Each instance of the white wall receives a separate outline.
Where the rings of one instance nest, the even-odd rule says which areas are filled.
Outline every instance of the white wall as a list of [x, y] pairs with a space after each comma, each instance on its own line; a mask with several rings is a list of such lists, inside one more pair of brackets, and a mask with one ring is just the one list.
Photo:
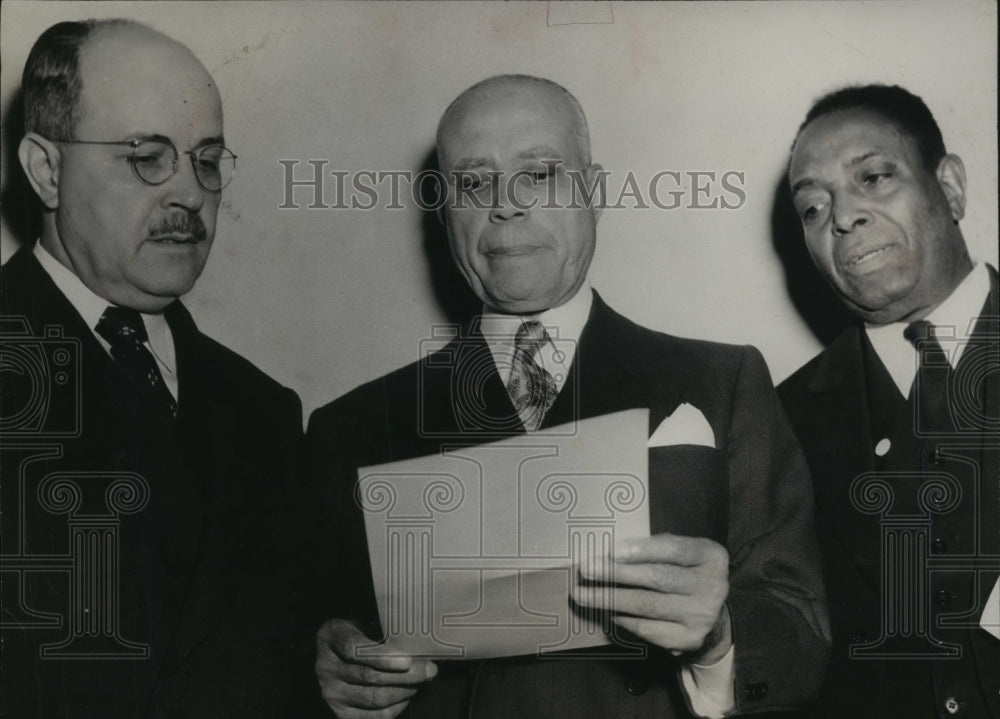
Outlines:
[[[226, 191], [214, 253], [188, 303], [201, 327], [301, 394], [307, 411], [365, 381], [415, 359], [431, 324], [445, 319], [431, 289], [420, 212], [410, 201], [404, 210], [278, 210], [285, 191], [281, 159], [327, 159], [327, 170], [418, 170], [431, 150], [436, 122], [449, 101], [469, 84], [495, 73], [527, 72], [560, 81], [578, 96], [590, 120], [594, 158], [612, 173], [611, 187], [630, 170], [646, 183], [658, 170], [744, 172], [747, 200], [740, 209], [606, 210], [601, 222], [591, 281], [616, 309], [653, 328], [677, 334], [758, 345], [779, 381], [822, 347], [789, 299], [772, 234], [773, 199], [796, 128], [813, 98], [842, 84], [875, 81], [900, 84], [924, 97], [941, 125], [948, 147], [966, 160], [970, 196], [964, 230], [975, 255], [997, 263], [996, 8], [995, 2], [651, 3], [373, 3], [24, 3], [7, 1], [2, 4], [2, 106], [6, 115], [30, 46], [43, 29], [62, 19], [127, 15], [144, 21], [188, 44], [217, 79], [226, 109], [226, 141], [239, 155], [238, 176]], [[12, 247], [12, 232], [3, 224], [5, 258]]]

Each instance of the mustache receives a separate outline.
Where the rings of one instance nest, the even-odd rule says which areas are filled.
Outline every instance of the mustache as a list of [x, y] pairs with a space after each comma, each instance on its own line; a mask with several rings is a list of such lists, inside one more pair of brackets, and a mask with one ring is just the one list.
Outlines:
[[191, 235], [197, 242], [207, 240], [208, 230], [198, 214], [184, 212], [167, 216], [148, 229], [148, 237], [152, 238], [178, 234]]

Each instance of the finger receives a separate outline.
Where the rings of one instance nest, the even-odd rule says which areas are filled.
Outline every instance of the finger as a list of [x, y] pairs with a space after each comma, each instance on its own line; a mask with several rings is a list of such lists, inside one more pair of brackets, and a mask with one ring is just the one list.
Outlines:
[[615, 624], [636, 636], [650, 643], [674, 652], [691, 652], [696, 651], [700, 648], [704, 637], [694, 632], [682, 624], [673, 622], [618, 615], [613, 618]]
[[579, 565], [580, 579], [590, 582], [644, 587], [667, 593], [691, 593], [701, 576], [691, 568], [670, 564], [654, 563], [631, 564], [612, 562], [601, 565], [593, 563]]
[[709, 608], [702, 609], [700, 604], [689, 597], [683, 595], [667, 594], [639, 589], [605, 586], [593, 591], [591, 587], [577, 585], [571, 593], [573, 600], [582, 607], [642, 618], [683, 623], [689, 623], [689, 618], [699, 618], [712, 612]]
[[369, 639], [352, 623], [341, 620], [329, 620], [320, 630], [317, 635], [317, 642], [320, 647], [328, 649], [344, 662], [367, 665], [386, 672], [408, 672], [413, 664], [413, 658], [406, 654], [370, 653], [373, 648], [381, 645]]
[[664, 533], [646, 538], [632, 538], [619, 541], [614, 547], [613, 558], [618, 563], [667, 563], [690, 567], [709, 565], [713, 567], [728, 566], [728, 552], [719, 544], [706, 538], [692, 537]]
[[411, 668], [405, 672], [385, 672], [368, 665], [341, 662], [341, 667], [337, 674], [340, 679], [352, 685], [369, 686], [376, 686], [410, 687], [422, 684], [434, 678], [438, 671], [436, 665], [432, 662], [424, 660], [413, 661]]
[[700, 601], [717, 604], [724, 602], [728, 595], [728, 568], [717, 569], [718, 574], [710, 574], [706, 571], [700, 571], [690, 568], [667, 564], [622, 564], [614, 563], [604, 571], [593, 572], [588, 576], [585, 568], [581, 568], [581, 578], [587, 581], [610, 584], [625, 588], [629, 587], [646, 589], [665, 594], [675, 594], [693, 597], [698, 597]]
[[408, 702], [416, 692], [417, 688], [409, 687], [377, 687], [371, 686], [365, 687], [354, 685], [344, 684], [338, 693], [339, 703], [343, 706], [369, 710], [383, 710], [401, 703]]

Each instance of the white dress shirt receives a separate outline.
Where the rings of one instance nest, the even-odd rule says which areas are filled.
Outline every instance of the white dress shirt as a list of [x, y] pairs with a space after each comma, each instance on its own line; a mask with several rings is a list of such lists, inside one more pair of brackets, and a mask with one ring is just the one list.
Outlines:
[[[505, 387], [509, 381], [514, 353], [514, 339], [523, 321], [539, 320], [545, 328], [550, 340], [540, 347], [535, 361], [552, 375], [559, 393], [563, 390], [575, 357], [579, 339], [589, 316], [593, 301], [593, 294], [589, 285], [585, 282], [574, 296], [561, 306], [546, 310], [536, 315], [502, 315], [484, 307], [481, 319], [480, 330], [490, 349], [500, 378]], [[713, 665], [683, 664], [680, 674], [682, 683], [695, 714], [709, 719], [719, 719], [735, 708], [734, 681], [734, 646]]]
[[[952, 368], [956, 369], [990, 292], [990, 276], [986, 263], [978, 263], [945, 301], [933, 310], [925, 319], [934, 326], [934, 334], [944, 350]], [[889, 325], [877, 326], [867, 325], [865, 329], [875, 351], [889, 372], [902, 395], [908, 397], [917, 373], [919, 360], [917, 350], [903, 335], [907, 323], [894, 323]], [[980, 620], [980, 626], [986, 631], [1000, 638], [1000, 578], [993, 589]]]
[[[956, 368], [989, 294], [990, 288], [989, 272], [985, 263], [978, 263], [946, 300], [933, 310], [925, 319], [936, 327], [934, 332], [946, 353], [952, 368]], [[865, 330], [874, 350], [888, 371], [903, 397], [908, 397], [918, 369], [918, 354], [915, 347], [903, 336], [908, 323], [900, 322], [883, 325], [866, 325]]]
[[[32, 252], [45, 271], [81, 316], [99, 343], [110, 356], [110, 344], [96, 332], [96, 327], [104, 312], [112, 304], [95, 294], [73, 273], [42, 247], [41, 242], [36, 242]], [[150, 314], [140, 313], [149, 339], [143, 345], [153, 354], [166, 386], [176, 401], [178, 395], [178, 380], [176, 372], [176, 356], [173, 338], [168, 324], [163, 314]]]

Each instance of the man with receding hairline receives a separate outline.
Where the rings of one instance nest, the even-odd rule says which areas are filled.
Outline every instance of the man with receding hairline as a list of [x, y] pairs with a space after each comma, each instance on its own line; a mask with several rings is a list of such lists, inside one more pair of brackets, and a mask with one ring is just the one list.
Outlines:
[[[763, 360], [755, 350], [680, 339], [643, 329], [614, 312], [587, 283], [600, 210], [573, 193], [592, 184], [602, 169], [591, 161], [585, 116], [576, 100], [566, 89], [545, 78], [510, 75], [489, 78], [462, 92], [439, 121], [437, 149], [440, 168], [448, 180], [448, 201], [441, 211], [453, 259], [483, 308], [444, 350], [357, 389], [313, 413], [307, 435], [311, 477], [330, 499], [328, 542], [338, 550], [328, 595], [328, 620], [318, 632], [316, 670], [325, 704], [339, 717], [529, 717], [720, 717], [729, 713], [800, 706], [808, 701], [826, 656], [825, 619], [811, 520], [811, 492], [803, 458], [781, 414]], [[649, 507], [652, 536], [616, 545], [612, 577], [586, 571], [571, 579], [567, 602], [593, 612], [611, 612], [617, 638], [635, 637], [645, 658], [617, 659], [603, 646], [583, 656], [534, 655], [477, 661], [436, 661], [403, 655], [370, 656], [357, 648], [381, 637], [371, 572], [387, 559], [368, 556], [363, 518], [355, 495], [359, 467], [441, 453], [444, 448], [488, 442], [633, 408], [649, 409]], [[614, 589], [599, 596], [587, 588], [610, 580]], [[673, 432], [687, 427], [683, 443]]]
[[822, 275], [857, 319], [823, 352], [779, 385], [779, 394], [810, 463], [816, 495], [817, 531], [823, 556], [834, 649], [817, 708], [818, 715], [831, 718], [1000, 717], [1000, 467], [1000, 380], [998, 276], [994, 268], [971, 257], [960, 225], [966, 210], [966, 176], [961, 158], [947, 151], [939, 128], [924, 100], [898, 86], [866, 85], [841, 88], [816, 101], [800, 127], [789, 162], [789, 181], [809, 252]]
[[[22, 247], [0, 270], [5, 351], [2, 392], [4, 432], [2, 459], [3, 583], [2, 713], [12, 717], [184, 717], [288, 717], [292, 591], [275, 569], [284, 550], [276, 542], [296, 480], [301, 424], [299, 399], [242, 358], [202, 334], [178, 298], [193, 288], [210, 252], [222, 190], [233, 176], [236, 156], [225, 147], [221, 98], [211, 76], [185, 45], [128, 19], [58, 23], [39, 36], [26, 62], [23, 85], [26, 133], [19, 146], [20, 163], [43, 208], [39, 241]], [[51, 347], [40, 376], [19, 360]], [[32, 414], [34, 397], [42, 397], [44, 412]]]

